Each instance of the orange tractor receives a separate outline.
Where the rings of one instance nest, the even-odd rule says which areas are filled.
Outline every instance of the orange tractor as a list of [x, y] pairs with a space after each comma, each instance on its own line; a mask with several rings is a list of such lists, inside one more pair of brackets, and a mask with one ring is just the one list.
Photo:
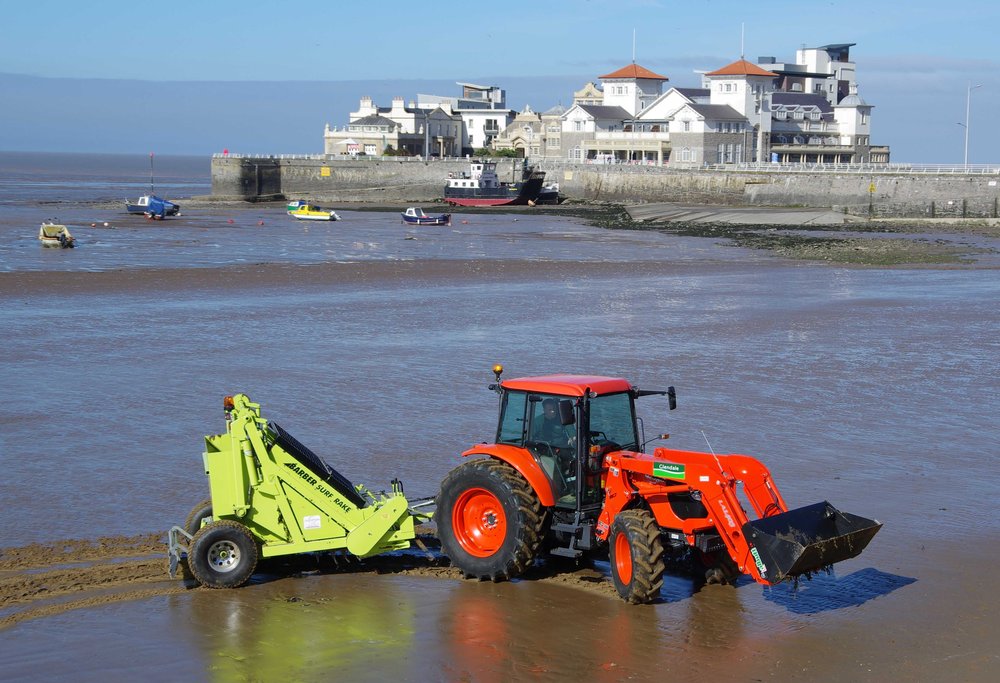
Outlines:
[[[658, 598], [668, 555], [697, 558], [710, 582], [725, 582], [747, 573], [760, 584], [771, 585], [825, 568], [860, 554], [881, 527], [879, 522], [839, 511], [827, 502], [789, 510], [768, 469], [753, 457], [656, 448], [649, 454], [642, 452], [646, 442], [634, 407], [637, 397], [666, 395], [671, 410], [677, 407], [673, 386], [664, 391], [641, 390], [623, 379], [599, 376], [553, 375], [503, 380], [500, 365], [494, 367], [500, 410], [495, 442], [480, 444], [462, 453], [464, 457], [476, 456], [453, 469], [442, 482], [434, 515], [444, 555], [468, 577], [498, 581], [519, 576], [544, 553], [573, 559], [607, 549], [614, 585], [623, 599], [633, 603], [650, 602]], [[744, 500], [756, 516], [751, 521]]]

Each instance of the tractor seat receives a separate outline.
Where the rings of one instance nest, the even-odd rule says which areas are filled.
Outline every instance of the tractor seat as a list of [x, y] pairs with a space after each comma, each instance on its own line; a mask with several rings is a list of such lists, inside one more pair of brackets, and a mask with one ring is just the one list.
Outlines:
[[361, 495], [350, 481], [273, 421], [269, 421], [267, 425], [268, 429], [274, 436], [274, 442], [320, 479], [328, 484], [356, 507], [363, 508], [371, 502]]

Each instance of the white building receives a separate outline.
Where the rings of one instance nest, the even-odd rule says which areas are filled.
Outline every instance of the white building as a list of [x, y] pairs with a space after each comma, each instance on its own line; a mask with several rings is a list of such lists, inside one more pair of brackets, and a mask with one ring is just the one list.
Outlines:
[[[702, 73], [702, 88], [671, 88], [663, 93], [659, 92], [667, 78], [634, 64], [601, 77], [603, 97], [602, 106], [576, 104], [563, 115], [562, 157], [571, 161], [660, 164], [669, 163], [698, 165], [749, 162], [820, 163], [888, 163], [889, 148], [871, 146], [871, 107], [857, 94], [856, 67], [849, 59], [850, 43], [798, 50], [795, 64], [779, 63], [774, 58], [762, 58], [757, 65], [742, 58], [719, 69]], [[592, 97], [597, 88], [588, 83], [586, 94]]]
[[462, 95], [458, 97], [449, 97], [418, 94], [416, 108], [429, 109], [448, 106], [451, 112], [461, 117], [463, 124], [461, 146], [461, 154], [471, 154], [474, 149], [489, 147], [499, 134], [511, 123], [517, 113], [506, 108], [505, 91], [497, 86], [487, 86], [461, 82], [456, 84], [462, 87]]

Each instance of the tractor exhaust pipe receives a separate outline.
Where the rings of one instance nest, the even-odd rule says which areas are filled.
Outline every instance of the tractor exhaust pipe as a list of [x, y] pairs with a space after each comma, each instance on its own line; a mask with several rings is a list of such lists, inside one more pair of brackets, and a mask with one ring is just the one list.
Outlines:
[[837, 510], [826, 501], [746, 523], [742, 530], [751, 547], [751, 554], [763, 579], [772, 584], [825, 568], [835, 563], [855, 557], [863, 551], [882, 526], [880, 522]]

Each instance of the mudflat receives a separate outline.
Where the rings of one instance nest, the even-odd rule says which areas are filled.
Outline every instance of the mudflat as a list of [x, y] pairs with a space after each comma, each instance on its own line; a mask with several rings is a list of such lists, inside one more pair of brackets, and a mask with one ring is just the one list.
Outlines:
[[[5, 680], [101, 680], [125, 676], [201, 680], [312, 680], [333, 675], [358, 680], [656, 680], [679, 675], [701, 680], [995, 680], [1000, 673], [997, 642], [1000, 602], [984, 577], [1000, 535], [996, 483], [987, 474], [1000, 447], [995, 427], [1000, 287], [990, 268], [880, 268], [786, 259], [704, 238], [643, 230], [603, 230], [572, 216], [470, 214], [447, 230], [410, 230], [389, 214], [347, 211], [344, 222], [309, 230], [256, 207], [193, 212], [186, 220], [83, 232], [79, 249], [64, 253], [7, 252], [0, 278], [0, 366], [5, 502], [0, 569], [0, 646]], [[669, 432], [672, 447], [752, 454], [769, 466], [791, 507], [823, 501], [886, 524], [864, 554], [796, 586], [708, 585], [674, 567], [655, 606], [630, 606], [617, 599], [603, 556], [574, 567], [546, 561], [517, 581], [493, 584], [463, 580], [432, 546], [372, 560], [309, 558], [267, 565], [242, 590], [212, 591], [166, 575], [165, 531], [207, 494], [201, 459], [204, 435], [223, 431], [222, 396], [241, 390], [352, 480], [379, 489], [398, 476], [410, 497], [430, 496], [465, 448], [494, 434], [496, 404], [490, 366], [503, 362], [510, 377], [559, 371], [620, 375], [647, 389], [676, 385], [681, 407], [670, 414], [653, 396], [640, 405], [647, 433]]]

